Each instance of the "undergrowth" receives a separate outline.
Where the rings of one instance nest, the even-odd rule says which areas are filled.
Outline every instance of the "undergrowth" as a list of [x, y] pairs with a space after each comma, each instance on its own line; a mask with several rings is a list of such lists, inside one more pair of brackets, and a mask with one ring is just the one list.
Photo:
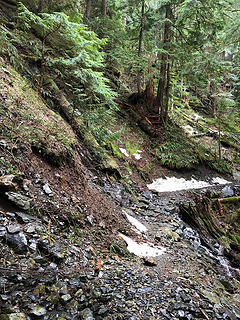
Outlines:
[[160, 164], [165, 166], [171, 169], [193, 169], [201, 163], [204, 163], [211, 168], [221, 173], [232, 173], [232, 168], [231, 164], [227, 161], [223, 159], [218, 159], [217, 155], [212, 151], [206, 147], [197, 144], [192, 141], [186, 136], [181, 129], [176, 126], [172, 125], [167, 127], [163, 135], [163, 143], [159, 145], [155, 148], [155, 152], [160, 161]]
[[194, 151], [195, 147], [193, 143], [187, 138], [179, 128], [172, 126], [168, 126], [165, 131], [163, 137], [163, 143], [157, 146], [155, 150], [156, 154], [160, 160], [160, 164], [172, 169], [191, 169], [195, 167], [199, 163], [199, 159]]

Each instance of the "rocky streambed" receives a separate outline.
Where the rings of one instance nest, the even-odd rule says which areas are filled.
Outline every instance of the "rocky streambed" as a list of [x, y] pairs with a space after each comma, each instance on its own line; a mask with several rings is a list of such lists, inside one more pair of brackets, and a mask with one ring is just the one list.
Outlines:
[[[117, 201], [122, 211], [123, 221], [132, 226], [132, 231], [121, 233], [121, 229], [107, 250], [101, 242], [91, 243], [84, 235], [78, 243], [68, 227], [62, 225], [62, 229], [53, 225], [48, 218], [40, 219], [27, 214], [23, 211], [2, 205], [0, 213], [1, 260], [0, 273], [0, 288], [1, 310], [0, 319], [13, 319], [17, 320], [32, 319], [82, 319], [87, 320], [96, 319], [147, 319], [240, 319], [239, 270], [229, 264], [221, 249], [221, 245], [216, 241], [209, 246], [201, 240], [199, 234], [179, 218], [178, 205], [180, 201], [191, 201], [185, 190], [173, 192], [159, 193], [152, 191], [137, 191], [137, 197], [130, 196], [121, 185], [115, 185], [105, 182], [104, 191]], [[159, 251], [141, 251], [140, 256], [129, 252], [126, 247], [127, 237], [138, 244], [146, 245]], [[238, 188], [228, 185], [235, 194], [239, 192]], [[211, 187], [222, 191], [225, 185]], [[198, 194], [205, 193], [207, 189], [198, 189]]]

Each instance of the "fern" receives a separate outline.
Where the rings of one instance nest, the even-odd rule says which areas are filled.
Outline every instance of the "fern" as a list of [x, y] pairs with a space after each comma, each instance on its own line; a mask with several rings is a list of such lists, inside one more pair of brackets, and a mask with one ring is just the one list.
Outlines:
[[45, 13], [37, 15], [30, 11], [22, 4], [20, 4], [18, 17], [20, 26], [25, 30], [30, 30], [36, 34], [42, 41], [43, 45], [51, 47], [45, 50], [44, 60], [45, 67], [53, 67], [58, 70], [58, 74], [61, 74], [65, 82], [74, 84], [71, 89], [77, 108], [81, 109], [84, 106], [96, 105], [99, 106], [107, 105], [110, 107], [116, 107], [114, 100], [116, 94], [108, 85], [108, 81], [103, 75], [101, 71], [104, 66], [103, 61], [104, 55], [100, 47], [106, 43], [106, 39], [99, 39], [94, 32], [87, 30], [86, 26], [80, 23], [74, 22], [65, 14], [60, 12], [49, 14]]

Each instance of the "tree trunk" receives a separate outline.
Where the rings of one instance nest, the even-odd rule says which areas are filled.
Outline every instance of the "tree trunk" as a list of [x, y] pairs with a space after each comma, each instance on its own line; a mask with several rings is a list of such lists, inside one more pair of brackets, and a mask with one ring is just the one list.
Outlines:
[[164, 24], [163, 46], [163, 50], [167, 52], [162, 53], [161, 57], [160, 78], [158, 84], [156, 103], [160, 116], [162, 123], [164, 126], [167, 124], [168, 116], [169, 93], [170, 89], [170, 65], [169, 44], [171, 36], [170, 24], [169, 20], [170, 20], [172, 16], [172, 12], [170, 4], [166, 5], [166, 14], [165, 16], [166, 20]]
[[107, 1], [106, 0], [102, 0], [102, 16], [105, 17], [106, 17], [107, 11]]
[[[142, 53], [142, 49], [143, 33], [144, 27], [145, 9], [145, 0], [142, 0], [141, 20], [140, 23], [139, 41], [138, 46], [138, 52], [139, 62]], [[139, 94], [141, 91], [141, 72], [142, 71], [138, 70], [137, 75], [137, 88]]]
[[86, 3], [85, 16], [88, 20], [89, 19], [91, 14], [91, 0], [86, 0]]

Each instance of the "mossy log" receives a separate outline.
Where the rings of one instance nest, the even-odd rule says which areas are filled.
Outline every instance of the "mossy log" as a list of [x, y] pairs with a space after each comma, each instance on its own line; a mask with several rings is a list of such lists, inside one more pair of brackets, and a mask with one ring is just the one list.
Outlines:
[[224, 138], [221, 138], [221, 144], [228, 146], [226, 147], [231, 147], [240, 152], [240, 146], [237, 144], [231, 141], [226, 139], [227, 138], [222, 137]]
[[236, 203], [240, 201], [240, 197], [238, 196], [234, 196], [236, 197], [221, 198], [215, 198], [211, 200], [214, 201], [220, 201], [222, 203]]
[[202, 200], [198, 199], [196, 200], [196, 204], [194, 205], [190, 203], [180, 203], [180, 215], [183, 220], [191, 226], [199, 231], [199, 233], [205, 236], [209, 235], [216, 239], [220, 239], [221, 237], [225, 235], [225, 231], [211, 212], [210, 201], [208, 198], [203, 198]]
[[[211, 136], [216, 139], [219, 139], [219, 135], [218, 131], [214, 131], [209, 128], [208, 126], [204, 126], [204, 125], [192, 119], [187, 115], [181, 111], [180, 113], [180, 110], [176, 110], [176, 112], [180, 114], [181, 112], [181, 116], [186, 119], [189, 123], [194, 125], [196, 127], [200, 128], [204, 133], [200, 133], [193, 136], [196, 137], [197, 137], [206, 135]], [[220, 139], [221, 144], [226, 146], [231, 147], [238, 151], [240, 151], [240, 146], [236, 143], [235, 143], [230, 140], [228, 140], [232, 138], [231, 137], [229, 134], [229, 139], [224, 135], [222, 133]]]
[[52, 93], [59, 108], [61, 113], [67, 120], [71, 125], [77, 136], [82, 139], [85, 144], [93, 155], [99, 162], [102, 169], [109, 171], [116, 174], [120, 176], [119, 168], [115, 160], [107, 154], [107, 152], [101, 147], [88, 129], [84, 123], [79, 117], [75, 115], [74, 109], [68, 101], [65, 96], [62, 90], [60, 90], [54, 80], [48, 78], [44, 81], [46, 81], [48, 87]]

